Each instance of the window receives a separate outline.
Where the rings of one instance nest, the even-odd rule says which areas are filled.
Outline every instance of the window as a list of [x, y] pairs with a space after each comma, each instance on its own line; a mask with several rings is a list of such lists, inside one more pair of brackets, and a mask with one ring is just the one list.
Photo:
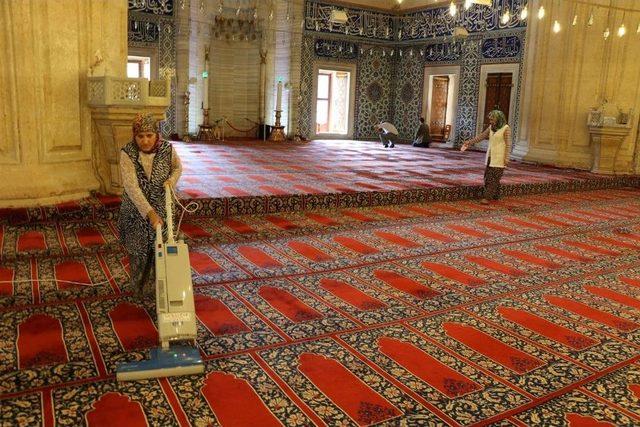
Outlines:
[[151, 79], [151, 57], [132, 56], [128, 56], [127, 65], [127, 78], [142, 78]]
[[337, 70], [318, 70], [317, 81], [316, 108], [316, 134], [322, 134], [347, 135], [349, 131], [350, 97], [350, 72]]

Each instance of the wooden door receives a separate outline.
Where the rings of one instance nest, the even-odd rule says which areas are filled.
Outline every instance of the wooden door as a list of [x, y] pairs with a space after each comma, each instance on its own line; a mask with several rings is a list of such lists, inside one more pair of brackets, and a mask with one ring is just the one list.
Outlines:
[[430, 122], [429, 124], [432, 140], [436, 142], [441, 142], [444, 138], [444, 130], [446, 123], [447, 105], [449, 85], [450, 80], [448, 76], [434, 76], [432, 83], [432, 90]]
[[512, 73], [491, 73], [487, 75], [486, 86], [485, 113], [482, 130], [486, 129], [489, 126], [488, 117], [489, 112], [493, 110], [498, 109], [502, 111], [509, 122], [510, 107], [512, 83]]

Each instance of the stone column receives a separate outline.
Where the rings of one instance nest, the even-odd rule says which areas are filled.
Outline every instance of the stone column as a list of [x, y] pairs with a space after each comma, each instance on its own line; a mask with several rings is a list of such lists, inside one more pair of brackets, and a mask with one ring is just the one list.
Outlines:
[[58, 202], [87, 196], [90, 191], [98, 189], [100, 185], [93, 159], [96, 147], [93, 143], [91, 112], [87, 101], [88, 75], [111, 75], [124, 78], [126, 70], [127, 40], [127, 0], [60, 0], [51, 2], [1, 1], [0, 51], [4, 54], [1, 62], [0, 97], [0, 114], [3, 118], [0, 128], [0, 183], [0, 206], [23, 206]]

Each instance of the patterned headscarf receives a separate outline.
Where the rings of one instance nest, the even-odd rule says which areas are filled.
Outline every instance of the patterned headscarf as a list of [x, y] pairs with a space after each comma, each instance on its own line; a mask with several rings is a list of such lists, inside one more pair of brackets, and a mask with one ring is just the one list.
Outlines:
[[134, 120], [132, 126], [132, 128], [134, 139], [137, 134], [144, 132], [152, 132], [157, 133], [158, 131], [157, 122], [154, 118], [152, 114], [148, 113], [143, 115], [144, 114], [139, 113]]
[[494, 118], [496, 121], [496, 125], [492, 127], [492, 131], [495, 132], [500, 129], [507, 124], [507, 122], [505, 114], [500, 110], [495, 109], [497, 110], [492, 110], [489, 114], [489, 118]]

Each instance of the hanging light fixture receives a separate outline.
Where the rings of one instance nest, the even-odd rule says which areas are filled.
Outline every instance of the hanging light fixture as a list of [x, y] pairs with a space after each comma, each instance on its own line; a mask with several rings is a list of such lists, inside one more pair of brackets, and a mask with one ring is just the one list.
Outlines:
[[610, 31], [609, 27], [607, 27], [604, 32], [603, 35], [604, 39], [606, 40], [608, 39], [610, 35]]
[[617, 33], [618, 37], [623, 37], [626, 33], [626, 28], [624, 23], [622, 23], [620, 27], [618, 29]]
[[544, 6], [540, 6], [540, 8], [538, 10], [538, 15], [537, 13], [538, 19], [543, 19], [545, 15], [546, 12]]
[[528, 16], [528, 8], [526, 4], [522, 10], [521, 9], [520, 15], [520, 19], [522, 20], [526, 20]]
[[509, 9], [506, 9], [501, 18], [501, 21], [503, 25], [507, 25], [511, 18], [511, 17]]
[[561, 30], [561, 26], [558, 20], [555, 20], [553, 26], [553, 32], [555, 33], [559, 33]]
[[453, 0], [452, 0], [449, 7], [449, 12], [451, 16], [456, 16], [457, 12], [457, 7]]

